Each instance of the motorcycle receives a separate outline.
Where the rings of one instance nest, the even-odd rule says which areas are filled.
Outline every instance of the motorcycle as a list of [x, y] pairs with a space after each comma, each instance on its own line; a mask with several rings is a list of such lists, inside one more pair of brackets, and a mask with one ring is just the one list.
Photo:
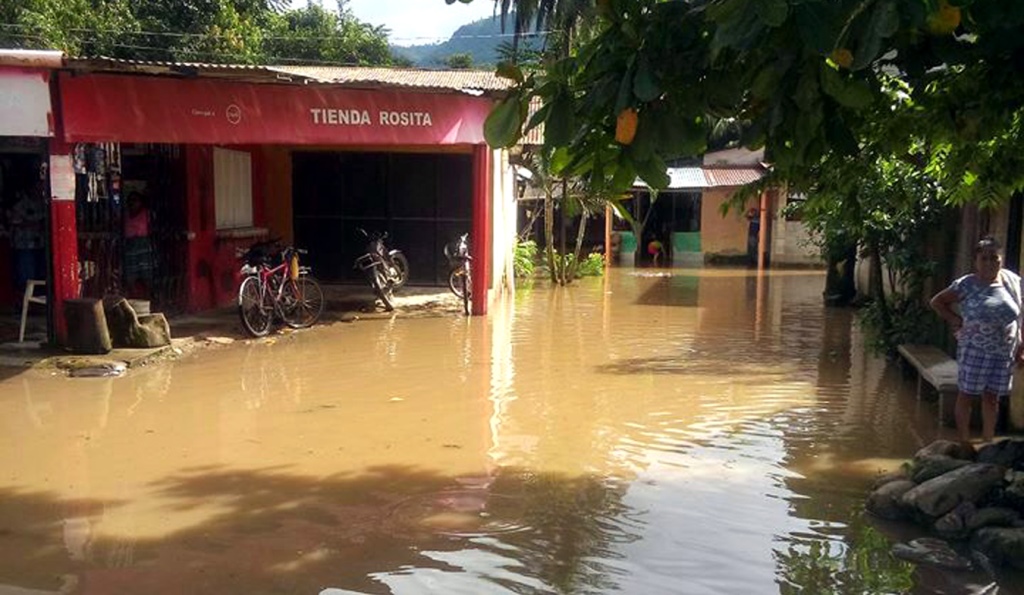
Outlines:
[[358, 257], [355, 262], [355, 267], [363, 270], [369, 284], [388, 312], [394, 308], [394, 290], [404, 284], [408, 277], [408, 264], [403, 254], [397, 250], [388, 250], [385, 246], [383, 241], [388, 234], [371, 234], [360, 228], [358, 230], [368, 241], [365, 253]]
[[449, 263], [449, 274], [448, 285], [452, 292], [462, 301], [465, 314], [469, 317], [471, 313], [472, 289], [472, 282], [470, 244], [468, 234], [462, 234], [457, 241], [444, 245], [444, 254]]
[[381, 257], [385, 266], [385, 271], [392, 283], [393, 289], [397, 290], [404, 286], [408, 280], [409, 274], [409, 264], [401, 250], [388, 248], [384, 241], [389, 237], [387, 232], [371, 234], [360, 228], [360, 233], [368, 239], [367, 252], [375, 252]]

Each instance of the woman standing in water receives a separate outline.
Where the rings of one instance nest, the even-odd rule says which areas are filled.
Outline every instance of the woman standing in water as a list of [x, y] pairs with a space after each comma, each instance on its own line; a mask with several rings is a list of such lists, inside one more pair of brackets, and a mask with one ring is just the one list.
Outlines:
[[982, 415], [982, 441], [993, 441], [998, 412], [999, 398], [1010, 394], [1013, 365], [1022, 361], [1021, 320], [1021, 276], [1002, 268], [1002, 247], [993, 237], [985, 237], [976, 245], [974, 260], [974, 272], [959, 278], [931, 299], [931, 307], [952, 326], [957, 340], [958, 394], [955, 406], [955, 418], [959, 441], [967, 443], [970, 436], [970, 422], [974, 402], [980, 398]]

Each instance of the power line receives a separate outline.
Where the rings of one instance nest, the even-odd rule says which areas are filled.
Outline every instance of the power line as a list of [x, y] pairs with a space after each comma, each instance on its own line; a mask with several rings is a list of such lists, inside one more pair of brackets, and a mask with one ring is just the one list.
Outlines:
[[[67, 31], [94, 34], [108, 34], [162, 37], [185, 38], [193, 37], [202, 39], [207, 38], [217, 39], [226, 38], [234, 38], [234, 35], [209, 33], [210, 32], [197, 33], [162, 31], [128, 30], [120, 31], [108, 29], [70, 28]], [[440, 36], [430, 36], [390, 38], [390, 41], [454, 40], [473, 39], [495, 39], [516, 37], [516, 33], [502, 33], [498, 34], [456, 35], [447, 38]], [[262, 35], [260, 39], [269, 40], [302, 41], [320, 41], [338, 39], [342, 34], [329, 36], [287, 35]], [[0, 23], [0, 28], [7, 28], [28, 31], [36, 30], [29, 25], [14, 23]], [[555, 31], [537, 31], [518, 34], [520, 38], [546, 35]]]

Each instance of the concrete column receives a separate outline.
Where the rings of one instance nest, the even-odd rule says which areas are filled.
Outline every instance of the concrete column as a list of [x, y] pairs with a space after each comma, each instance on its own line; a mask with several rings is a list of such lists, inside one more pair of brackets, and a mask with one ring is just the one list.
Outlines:
[[50, 229], [52, 272], [48, 294], [51, 307], [51, 340], [60, 345], [67, 345], [67, 328], [64, 307], [65, 300], [79, 298], [78, 250], [75, 197], [75, 179], [71, 146], [63, 141], [51, 139], [49, 145]]
[[487, 145], [478, 145], [473, 147], [473, 203], [471, 245], [473, 259], [472, 300], [472, 311], [474, 315], [485, 315], [487, 311], [491, 281], [492, 228], [491, 173], [491, 151]]

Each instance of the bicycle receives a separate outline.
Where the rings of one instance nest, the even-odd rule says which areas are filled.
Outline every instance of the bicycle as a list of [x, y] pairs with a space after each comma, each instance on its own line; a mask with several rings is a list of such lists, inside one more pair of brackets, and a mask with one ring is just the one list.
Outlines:
[[269, 263], [273, 258], [277, 241], [256, 243], [240, 255], [244, 262], [241, 268], [243, 279], [239, 287], [238, 300], [239, 315], [243, 326], [248, 333], [255, 337], [267, 336], [275, 319], [279, 319], [291, 328], [305, 328], [315, 324], [323, 312], [324, 304], [323, 292], [316, 280], [309, 275], [311, 268], [300, 265], [299, 256], [308, 252], [289, 246], [279, 251], [280, 263], [273, 266]]
[[467, 316], [471, 315], [472, 282], [471, 259], [468, 234], [462, 234], [458, 240], [445, 245], [444, 252], [451, 268], [449, 275], [448, 284], [451, 291], [462, 300], [464, 312]]

